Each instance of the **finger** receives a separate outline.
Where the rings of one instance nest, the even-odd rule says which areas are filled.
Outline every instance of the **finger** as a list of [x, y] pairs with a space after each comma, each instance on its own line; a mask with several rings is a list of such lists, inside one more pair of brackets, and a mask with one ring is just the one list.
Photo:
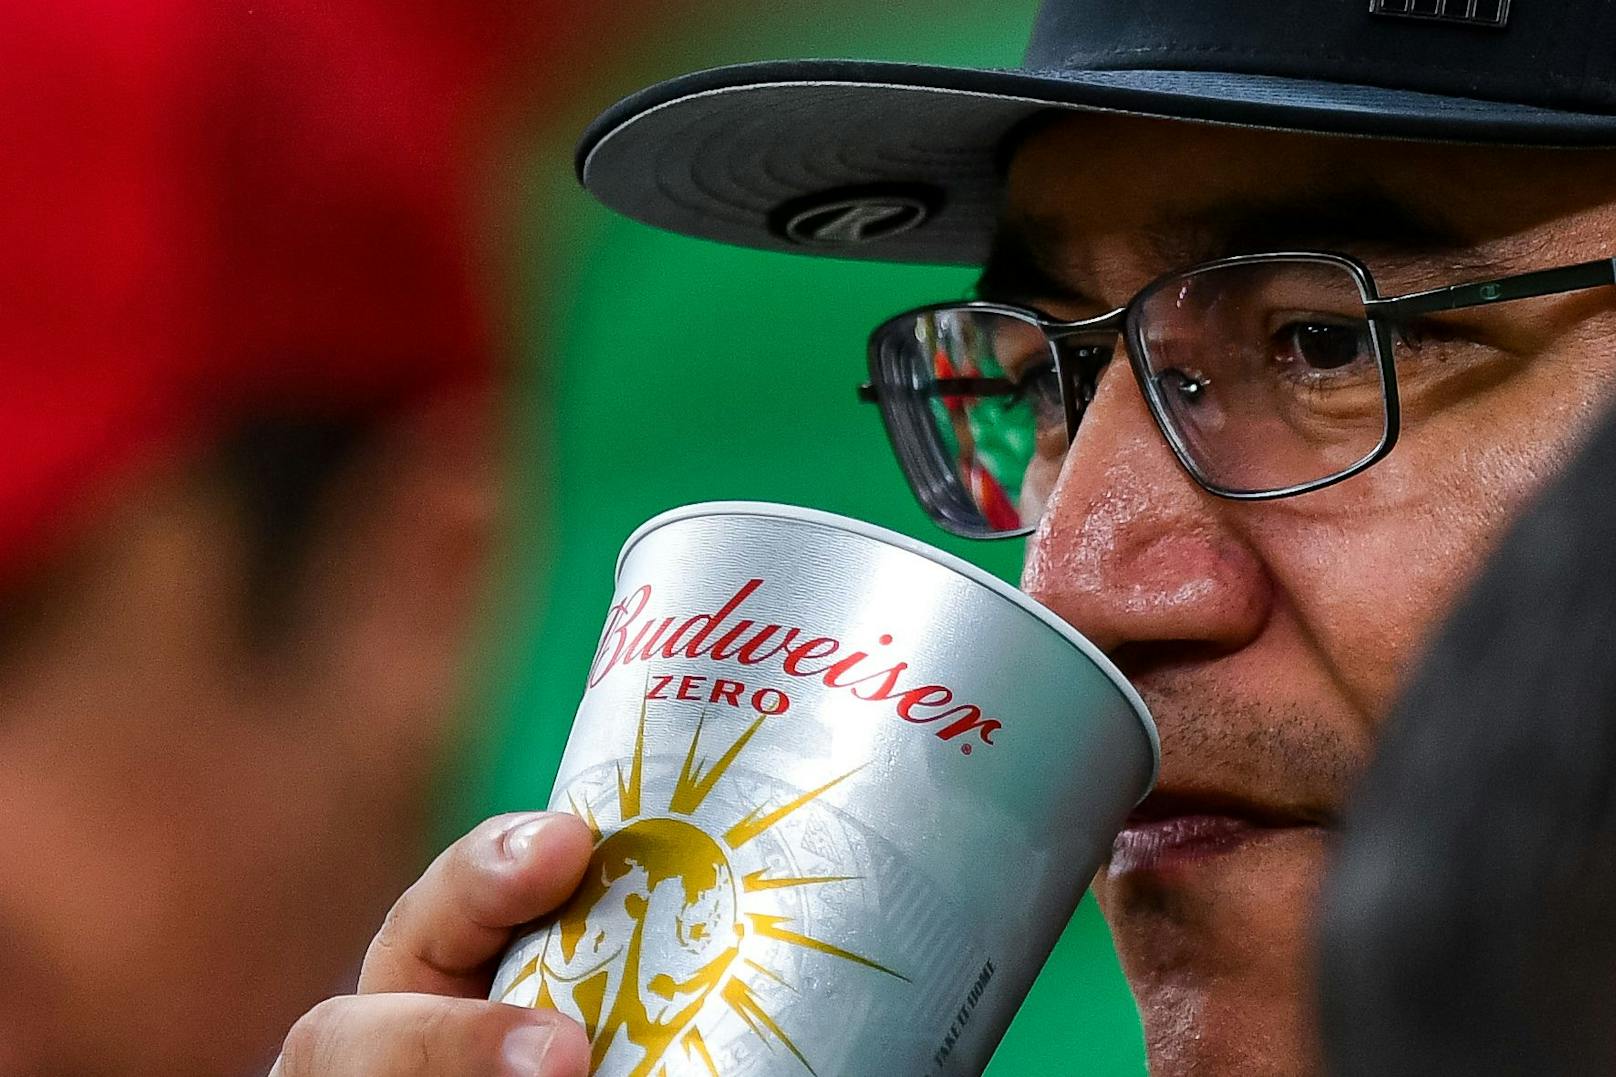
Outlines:
[[554, 1077], [585, 1077], [589, 1067], [589, 1044], [581, 1026], [553, 1011], [528, 1010], [491, 1002], [413, 994], [384, 994], [335, 998], [318, 1005], [295, 1024], [269, 1077]]
[[491, 963], [511, 941], [514, 929], [558, 907], [577, 886], [591, 853], [592, 836], [587, 826], [576, 817], [562, 813], [527, 813], [491, 818], [444, 851], [395, 904], [369, 948], [359, 982], [360, 993], [409, 991], [484, 998], [492, 982]]

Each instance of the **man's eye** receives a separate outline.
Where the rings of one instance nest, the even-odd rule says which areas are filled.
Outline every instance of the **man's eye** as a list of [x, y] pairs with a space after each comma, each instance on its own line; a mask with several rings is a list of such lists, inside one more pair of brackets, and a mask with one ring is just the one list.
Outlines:
[[1303, 372], [1336, 370], [1348, 367], [1373, 355], [1363, 324], [1346, 324], [1321, 320], [1307, 321], [1288, 322], [1272, 336], [1273, 355], [1280, 363], [1299, 368]]
[[1040, 417], [1049, 414], [1061, 415], [1062, 410], [1059, 379], [1052, 359], [1030, 364], [1015, 374], [1015, 388], [1012, 396], [1013, 402], [1029, 404]]

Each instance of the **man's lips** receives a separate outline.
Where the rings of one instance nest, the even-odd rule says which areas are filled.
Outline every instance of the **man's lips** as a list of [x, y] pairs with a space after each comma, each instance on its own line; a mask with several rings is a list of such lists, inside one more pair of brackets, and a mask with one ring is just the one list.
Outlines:
[[1108, 873], [1112, 876], [1140, 872], [1164, 871], [1225, 854], [1248, 844], [1288, 831], [1319, 828], [1321, 821], [1302, 814], [1267, 808], [1235, 798], [1174, 795], [1158, 791], [1146, 799], [1132, 814], [1114, 842]]

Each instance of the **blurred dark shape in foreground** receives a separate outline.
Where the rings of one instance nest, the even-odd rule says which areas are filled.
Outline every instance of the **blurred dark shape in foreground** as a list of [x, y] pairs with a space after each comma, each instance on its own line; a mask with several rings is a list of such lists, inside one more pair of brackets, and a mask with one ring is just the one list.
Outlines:
[[1337, 1077], [1608, 1074], [1616, 1071], [1616, 1027], [1609, 1008], [1616, 991], [1616, 495], [1616, 420], [1608, 420], [1580, 457], [1514, 527], [1479, 583], [1453, 616], [1389, 726], [1345, 826], [1338, 865], [1328, 883], [1322, 921], [1322, 1025]]

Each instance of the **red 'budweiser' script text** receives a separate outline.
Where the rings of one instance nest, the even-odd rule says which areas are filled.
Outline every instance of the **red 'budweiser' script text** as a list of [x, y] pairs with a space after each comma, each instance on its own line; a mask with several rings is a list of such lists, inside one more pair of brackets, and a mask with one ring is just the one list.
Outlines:
[[[815, 636], [802, 627], [760, 622], [740, 615], [746, 602], [766, 581], [752, 578], [714, 611], [684, 616], [661, 616], [650, 609], [654, 589], [643, 585], [612, 607], [587, 682], [592, 689], [616, 670], [661, 659], [704, 660], [778, 669], [790, 677], [813, 681], [869, 702], [890, 704], [894, 715], [907, 723], [930, 728], [938, 739], [949, 742], [963, 737], [962, 748], [968, 755], [972, 740], [991, 746], [1002, 722], [986, 716], [978, 705], [961, 701], [949, 687], [934, 683], [912, 684], [907, 661], [893, 662], [829, 636]], [[890, 647], [894, 637], [883, 633], [876, 645]]]

